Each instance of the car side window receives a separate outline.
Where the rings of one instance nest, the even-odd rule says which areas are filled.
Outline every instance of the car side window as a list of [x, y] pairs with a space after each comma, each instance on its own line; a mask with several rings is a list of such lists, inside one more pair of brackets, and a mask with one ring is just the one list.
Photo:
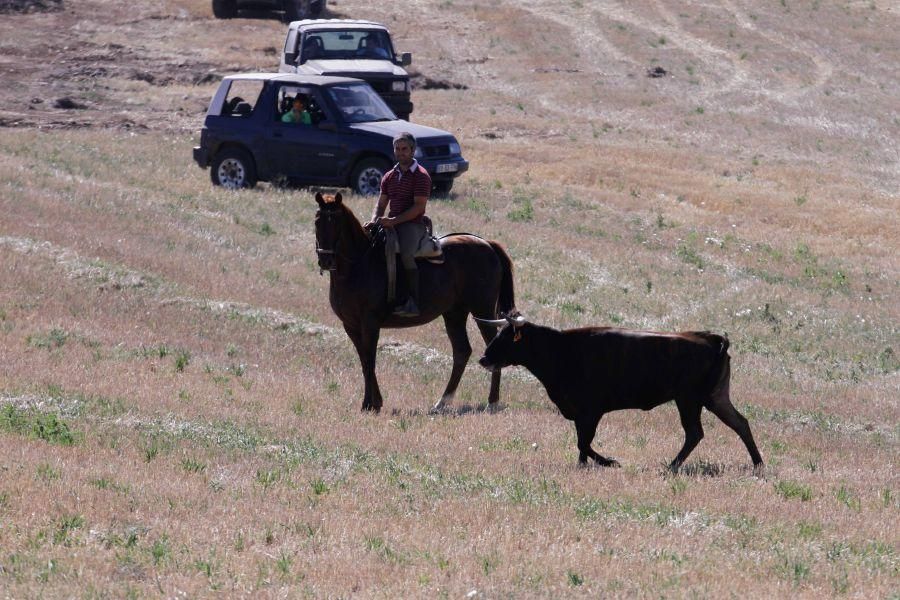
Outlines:
[[325, 111], [323, 111], [315, 89], [293, 85], [281, 85], [275, 95], [276, 108], [274, 112], [276, 121], [287, 124], [310, 125], [314, 126], [328, 120]]
[[226, 97], [220, 115], [240, 118], [249, 117], [255, 109], [262, 91], [263, 85], [261, 81], [251, 81], [237, 80], [232, 83]]

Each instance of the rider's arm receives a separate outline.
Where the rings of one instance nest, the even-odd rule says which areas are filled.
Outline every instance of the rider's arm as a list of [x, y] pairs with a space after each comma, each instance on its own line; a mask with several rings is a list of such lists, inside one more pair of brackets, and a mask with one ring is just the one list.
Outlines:
[[378, 219], [383, 216], [385, 211], [388, 204], [388, 198], [387, 194], [382, 193], [379, 198], [376, 204], [372, 217], [371, 222], [377, 222]]
[[394, 218], [394, 225], [398, 225], [416, 219], [425, 213], [428, 196], [424, 195], [420, 196], [414, 196], [414, 204], [408, 209]]

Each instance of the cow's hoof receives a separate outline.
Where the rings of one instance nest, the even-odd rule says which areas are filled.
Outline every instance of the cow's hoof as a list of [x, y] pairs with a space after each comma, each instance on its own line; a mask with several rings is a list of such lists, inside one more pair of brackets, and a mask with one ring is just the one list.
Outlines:
[[446, 411], [452, 401], [453, 395], [449, 396], [444, 396], [435, 403], [430, 410], [428, 414], [440, 414]]

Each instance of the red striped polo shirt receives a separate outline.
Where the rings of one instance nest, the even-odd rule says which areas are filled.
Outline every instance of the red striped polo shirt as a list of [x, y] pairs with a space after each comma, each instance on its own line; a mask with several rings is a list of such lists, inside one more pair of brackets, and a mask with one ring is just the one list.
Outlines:
[[[432, 182], [429, 173], [415, 160], [407, 173], [403, 173], [398, 164], [384, 175], [381, 181], [381, 193], [388, 195], [388, 217], [394, 217], [404, 212], [414, 205], [414, 196], [424, 196], [429, 198], [432, 186]], [[421, 216], [417, 219], [412, 222], [421, 222]]]

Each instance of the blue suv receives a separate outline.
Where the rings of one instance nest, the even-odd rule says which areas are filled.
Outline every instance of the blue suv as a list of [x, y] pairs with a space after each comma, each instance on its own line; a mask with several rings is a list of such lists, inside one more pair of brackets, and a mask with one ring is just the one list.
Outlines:
[[[193, 148], [194, 161], [202, 168], [209, 168], [213, 184], [231, 188], [251, 188], [259, 181], [305, 185], [346, 186], [363, 195], [378, 194], [381, 176], [394, 165], [392, 140], [397, 133], [408, 131], [417, 138], [416, 159], [431, 175], [436, 193], [449, 193], [455, 179], [468, 169], [469, 163], [462, 157], [458, 140], [449, 132], [399, 120], [367, 82], [353, 78], [288, 74], [248, 73], [224, 77], [210, 104], [201, 133], [200, 145]], [[305, 115], [295, 123], [283, 121], [296, 99], [301, 101]]]

